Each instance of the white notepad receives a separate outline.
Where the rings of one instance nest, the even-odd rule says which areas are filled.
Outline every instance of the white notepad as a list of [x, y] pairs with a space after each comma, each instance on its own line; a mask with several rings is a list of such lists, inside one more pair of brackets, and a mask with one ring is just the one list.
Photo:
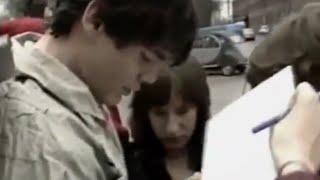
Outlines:
[[255, 126], [285, 111], [290, 99], [294, 92], [294, 84], [292, 71], [291, 67], [287, 67], [252, 90], [227, 107], [211, 119], [207, 125], [204, 150], [202, 175], [204, 180], [273, 180], [276, 176], [269, 146], [269, 129], [265, 130], [257, 134], [252, 134], [251, 130]]

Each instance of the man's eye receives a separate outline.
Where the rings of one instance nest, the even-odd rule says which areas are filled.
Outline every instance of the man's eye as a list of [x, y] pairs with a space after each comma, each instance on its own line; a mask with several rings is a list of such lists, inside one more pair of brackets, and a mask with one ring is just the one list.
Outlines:
[[141, 52], [141, 56], [143, 61], [148, 63], [151, 62], [151, 59], [148, 57], [147, 56], [144, 52]]

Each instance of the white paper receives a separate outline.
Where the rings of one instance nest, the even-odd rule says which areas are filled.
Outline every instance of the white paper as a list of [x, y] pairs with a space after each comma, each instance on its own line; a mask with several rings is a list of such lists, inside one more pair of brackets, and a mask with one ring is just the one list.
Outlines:
[[291, 67], [287, 67], [249, 92], [233, 103], [211, 119], [207, 126], [206, 132], [202, 174], [204, 180], [273, 180], [276, 176], [273, 165], [271, 154], [269, 147], [269, 130], [267, 129], [257, 134], [253, 134], [251, 131], [253, 127], [285, 111], [294, 92], [294, 82]]

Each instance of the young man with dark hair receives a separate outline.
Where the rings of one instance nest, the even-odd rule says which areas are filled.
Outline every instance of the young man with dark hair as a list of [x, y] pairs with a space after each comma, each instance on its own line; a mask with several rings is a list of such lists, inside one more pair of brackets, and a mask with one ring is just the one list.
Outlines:
[[122, 96], [139, 89], [142, 82], [152, 83], [156, 80], [158, 75], [170, 65], [176, 65], [182, 63], [188, 55], [195, 35], [196, 26], [193, 9], [190, 2], [185, 0], [134, 0], [55, 0], [52, 6], [48, 32], [41, 36], [29, 33], [20, 35], [12, 38], [14, 60], [17, 70], [15, 78], [0, 85], [0, 179], [13, 180], [30, 179], [34, 180], [65, 179], [71, 180], [88, 179], [93, 180], [128, 179], [121, 146], [113, 125], [109, 120], [104, 104], [110, 106], [118, 103]]

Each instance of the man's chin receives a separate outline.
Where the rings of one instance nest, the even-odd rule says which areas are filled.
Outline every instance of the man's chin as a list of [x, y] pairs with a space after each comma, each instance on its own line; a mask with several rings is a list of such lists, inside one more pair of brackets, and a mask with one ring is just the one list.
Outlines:
[[109, 96], [105, 98], [105, 101], [104, 101], [107, 106], [111, 106], [119, 104], [122, 98], [122, 96]]

